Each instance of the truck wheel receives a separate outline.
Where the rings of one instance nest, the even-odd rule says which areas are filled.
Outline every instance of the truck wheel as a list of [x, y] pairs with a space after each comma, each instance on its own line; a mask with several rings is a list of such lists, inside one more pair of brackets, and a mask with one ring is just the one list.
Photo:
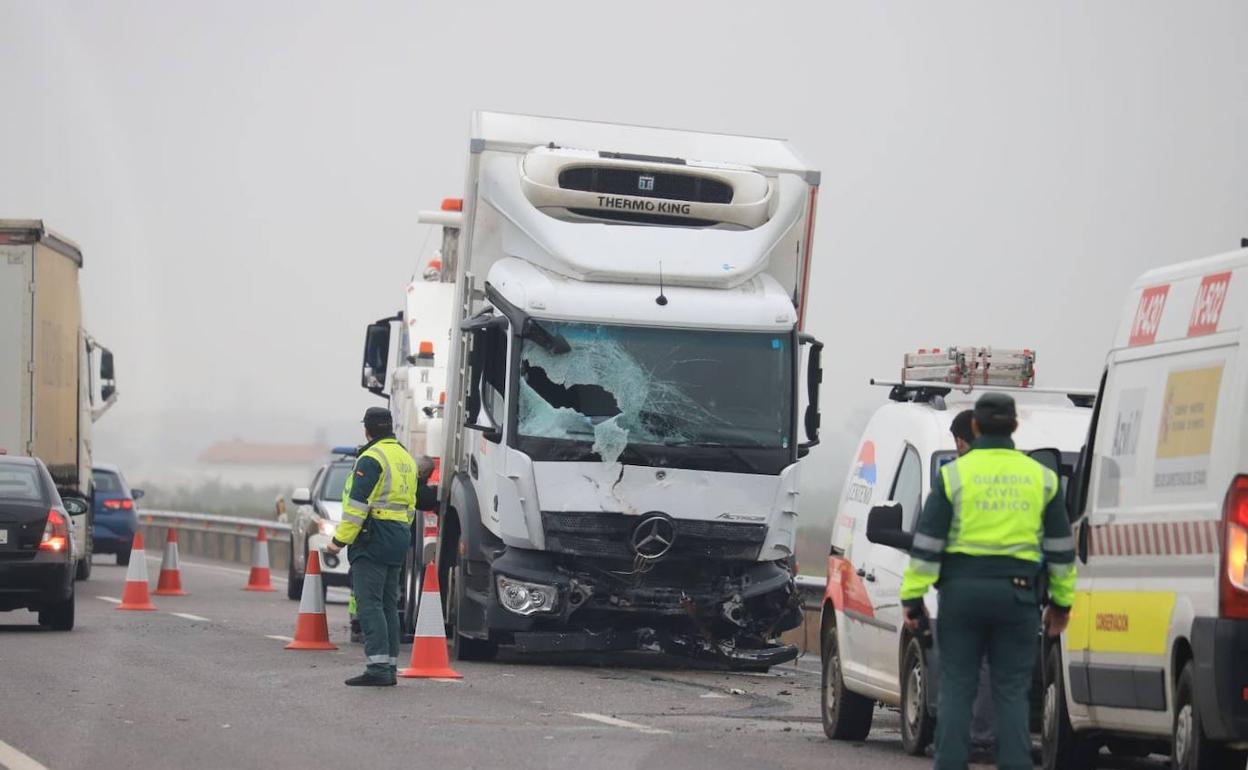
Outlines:
[[1059, 646], [1055, 645], [1045, 655], [1041, 737], [1042, 743], [1042, 767], [1046, 770], [1092, 770], [1096, 767], [1100, 744], [1074, 731], [1070, 721], [1065, 698], [1064, 676]]
[[821, 642], [822, 664], [821, 712], [824, 731], [828, 738], [838, 740], [861, 741], [867, 737], [873, 720], [874, 700], [850, 691], [844, 686], [835, 623], [829, 623], [824, 630]]
[[419, 560], [418, 546], [413, 545], [409, 549], [407, 560], [405, 564], [404, 587], [402, 599], [403, 604], [401, 620], [401, 633], [403, 637], [410, 641], [414, 636], [419, 610], [423, 578], [423, 572]]
[[295, 600], [300, 600], [302, 595], [303, 578], [303, 574], [296, 572], [294, 560], [294, 556], [296, 553], [293, 536], [290, 542], [288, 565], [287, 586], [287, 591], [288, 599]]
[[38, 614], [38, 621], [39, 625], [45, 626], [57, 631], [69, 631], [73, 629], [75, 621], [75, 596], [72, 591], [68, 599], [40, 610]]
[[1175, 696], [1175, 714], [1172, 738], [1172, 752], [1171, 767], [1177, 770], [1211, 770], [1243, 767], [1248, 760], [1248, 751], [1227, 749], [1224, 745], [1209, 740], [1205, 735], [1198, 710], [1193, 701], [1194, 664], [1189, 661], [1184, 666], [1177, 682]]
[[91, 574], [92, 566], [92, 554], [88, 553], [81, 559], [77, 563], [75, 574], [75, 580], [82, 581], [88, 580]]
[[123, 544], [120, 547], [124, 550], [119, 550], [116, 554], [116, 563], [120, 566], [128, 566], [130, 561], [131, 553], [130, 546]]
[[901, 732], [904, 751], [913, 756], [923, 756], [932, 741], [936, 723], [927, 706], [929, 687], [929, 673], [922, 647], [917, 639], [910, 638], [906, 645], [901, 672]]
[[[498, 650], [498, 643], [488, 639], [483, 640], [466, 637], [458, 633], [458, 612], [466, 599], [465, 595], [466, 591], [463, 580], [461, 563], [456, 555], [455, 561], [448, 570], [446, 595], [447, 599], [446, 615], [447, 635], [450, 641], [451, 655], [455, 660], [466, 661], [488, 661], [496, 658]], [[453, 553], [458, 554], [458, 545]]]

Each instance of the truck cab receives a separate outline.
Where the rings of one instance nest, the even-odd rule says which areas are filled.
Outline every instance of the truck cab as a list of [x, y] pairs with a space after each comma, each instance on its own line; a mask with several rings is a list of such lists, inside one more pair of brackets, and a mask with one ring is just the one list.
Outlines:
[[801, 332], [817, 176], [781, 141], [479, 112], [475, 118], [459, 248], [443, 265], [454, 269], [453, 335], [445, 417], [439, 562], [453, 650], [459, 658], [491, 658], [501, 643], [529, 652], [647, 648], [761, 668], [796, 657], [796, 648], [773, 642], [778, 633], [800, 622], [800, 604], [791, 578], [801, 456], [817, 441], [818, 343]]

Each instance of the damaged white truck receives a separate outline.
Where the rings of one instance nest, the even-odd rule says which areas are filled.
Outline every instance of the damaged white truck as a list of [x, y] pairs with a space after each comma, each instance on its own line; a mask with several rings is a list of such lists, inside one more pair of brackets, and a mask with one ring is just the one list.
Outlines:
[[[453, 654], [460, 659], [492, 658], [503, 643], [525, 652], [653, 649], [753, 670], [794, 659], [797, 648], [776, 642], [781, 632], [799, 625], [802, 611], [793, 580], [800, 460], [818, 440], [821, 344], [802, 332], [819, 176], [784, 141], [484, 112], [475, 113], [462, 215], [442, 226], [456, 230], [457, 250], [442, 255], [444, 280], [455, 287], [445, 419], [438, 562]], [[364, 381], [384, 384], [391, 326], [384, 320], [368, 329]]]

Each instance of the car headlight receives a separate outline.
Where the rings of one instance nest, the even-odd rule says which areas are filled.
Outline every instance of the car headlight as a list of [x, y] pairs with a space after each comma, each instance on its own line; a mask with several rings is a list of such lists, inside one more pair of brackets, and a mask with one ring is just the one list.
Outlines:
[[332, 538], [337, 530], [337, 523], [326, 519], [321, 519], [318, 524], [319, 528], [321, 534]]
[[496, 580], [499, 600], [503, 607], [514, 613], [526, 616], [538, 613], [556, 612], [558, 601], [557, 587], [520, 581], [499, 575]]

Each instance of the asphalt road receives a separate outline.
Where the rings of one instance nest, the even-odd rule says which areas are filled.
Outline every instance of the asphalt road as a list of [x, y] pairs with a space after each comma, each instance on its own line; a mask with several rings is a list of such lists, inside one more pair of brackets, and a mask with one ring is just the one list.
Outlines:
[[[463, 681], [402, 680], [394, 689], [346, 688], [341, 681], [362, 669], [362, 648], [346, 643], [345, 593], [330, 589], [330, 637], [342, 648], [336, 652], [295, 652], [282, 649], [294, 626], [297, 604], [285, 598], [283, 582], [275, 577], [279, 593], [244, 593], [245, 568], [184, 559], [183, 582], [189, 597], [154, 597], [158, 613], [116, 612], [125, 570], [104, 557], [97, 559], [91, 581], [78, 584], [78, 626], [70, 634], [44, 631], [27, 612], [0, 613], [0, 764], [18, 768], [280, 768], [365, 767], [526, 768], [801, 768], [874, 770], [930, 767], [930, 760], [909, 757], [901, 750], [896, 713], [880, 709], [871, 738], [863, 744], [834, 743], [824, 738], [819, 719], [818, 659], [803, 659], [765, 675], [688, 670], [674, 662], [641, 655], [571, 660], [512, 658], [495, 663], [456, 664]], [[1106, 767], [1158, 768], [1158, 763], [1117, 764], [1106, 756]], [[148, 556], [153, 579], [159, 565]]]

